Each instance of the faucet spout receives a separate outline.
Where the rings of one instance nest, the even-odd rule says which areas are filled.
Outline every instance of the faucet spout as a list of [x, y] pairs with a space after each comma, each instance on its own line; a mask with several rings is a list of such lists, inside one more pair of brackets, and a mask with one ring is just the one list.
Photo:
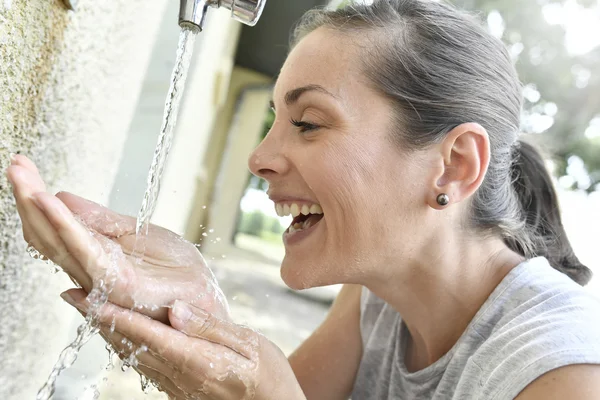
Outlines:
[[183, 28], [202, 31], [207, 13], [209, 7], [219, 8], [221, 7], [230, 11], [232, 18], [245, 24], [253, 27], [258, 21], [263, 11], [266, 0], [180, 0], [180, 4], [179, 25]]
[[218, 0], [180, 0], [179, 25], [183, 28], [187, 28], [196, 31], [201, 31], [203, 28], [208, 8], [212, 5], [216, 5], [218, 8]]

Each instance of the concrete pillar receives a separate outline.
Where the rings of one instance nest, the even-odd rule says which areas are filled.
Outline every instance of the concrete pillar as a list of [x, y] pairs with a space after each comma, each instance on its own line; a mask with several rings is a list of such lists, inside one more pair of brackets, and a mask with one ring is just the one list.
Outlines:
[[[109, 1], [79, 0], [76, 12], [66, 11], [61, 0], [5, 0], [0, 3], [0, 168], [3, 172], [8, 164], [9, 151], [26, 154], [36, 161], [51, 190], [69, 190], [100, 202], [106, 201], [116, 173], [122, 147], [138, 97], [157, 29], [168, 0], [113, 0]], [[66, 342], [74, 312], [61, 301], [57, 294], [73, 285], [61, 274], [52, 276], [48, 267], [25, 256], [26, 245], [22, 239], [16, 211], [9, 185], [2, 173], [0, 182], [0, 400], [33, 399]]]
[[[247, 165], [248, 156], [257, 145], [264, 128], [265, 119], [272, 93], [272, 80], [266, 76], [241, 68], [236, 68], [233, 74], [229, 93], [228, 104], [219, 118], [219, 122], [215, 127], [214, 137], [219, 139], [220, 148], [211, 154], [220, 156], [215, 164], [215, 169], [212, 188], [208, 190], [210, 203], [208, 207], [208, 216], [204, 216], [204, 224], [214, 230], [209, 237], [202, 241], [202, 253], [217, 255], [227, 253], [231, 245], [231, 239], [235, 233], [240, 200], [247, 185], [249, 173]], [[218, 236], [222, 240], [215, 240]]]

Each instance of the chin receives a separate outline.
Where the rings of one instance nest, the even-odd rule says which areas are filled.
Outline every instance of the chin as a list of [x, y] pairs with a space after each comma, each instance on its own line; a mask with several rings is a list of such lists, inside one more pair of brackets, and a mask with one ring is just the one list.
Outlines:
[[282, 262], [280, 274], [283, 281], [288, 287], [294, 290], [300, 290], [329, 285], [339, 283], [337, 282], [331, 282], [331, 277], [323, 276], [319, 273], [327, 270], [323, 265], [312, 263], [308, 261], [299, 262], [290, 260], [287, 255]]

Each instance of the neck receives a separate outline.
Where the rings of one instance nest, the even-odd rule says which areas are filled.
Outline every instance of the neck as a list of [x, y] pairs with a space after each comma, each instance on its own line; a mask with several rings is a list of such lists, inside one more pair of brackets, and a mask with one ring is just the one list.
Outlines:
[[496, 287], [509, 272], [523, 260], [521, 256], [508, 249], [501, 240], [497, 239], [474, 243], [466, 240], [462, 243], [455, 239], [442, 245], [426, 246], [439, 249], [435, 255], [430, 250], [421, 252], [423, 257], [407, 262], [403, 261], [404, 267], [385, 270], [366, 285], [373, 293], [384, 300], [399, 312], [410, 333], [410, 338], [407, 343], [405, 363], [409, 371], [420, 370], [432, 364], [446, 354], [458, 340], [480, 308]]

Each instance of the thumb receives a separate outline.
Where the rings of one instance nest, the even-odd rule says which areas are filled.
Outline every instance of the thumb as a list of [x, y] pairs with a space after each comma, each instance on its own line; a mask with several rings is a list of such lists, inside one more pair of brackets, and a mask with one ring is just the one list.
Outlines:
[[136, 222], [135, 218], [119, 214], [99, 204], [68, 192], [59, 192], [56, 195], [71, 211], [78, 216], [85, 225], [103, 235], [110, 237], [118, 237], [135, 232]]
[[220, 319], [202, 309], [191, 305], [182, 301], [177, 300], [169, 311], [169, 319], [172, 327], [184, 333], [188, 336], [203, 339], [226, 347], [249, 359], [254, 359], [258, 350], [260, 341], [258, 334], [249, 328]]

